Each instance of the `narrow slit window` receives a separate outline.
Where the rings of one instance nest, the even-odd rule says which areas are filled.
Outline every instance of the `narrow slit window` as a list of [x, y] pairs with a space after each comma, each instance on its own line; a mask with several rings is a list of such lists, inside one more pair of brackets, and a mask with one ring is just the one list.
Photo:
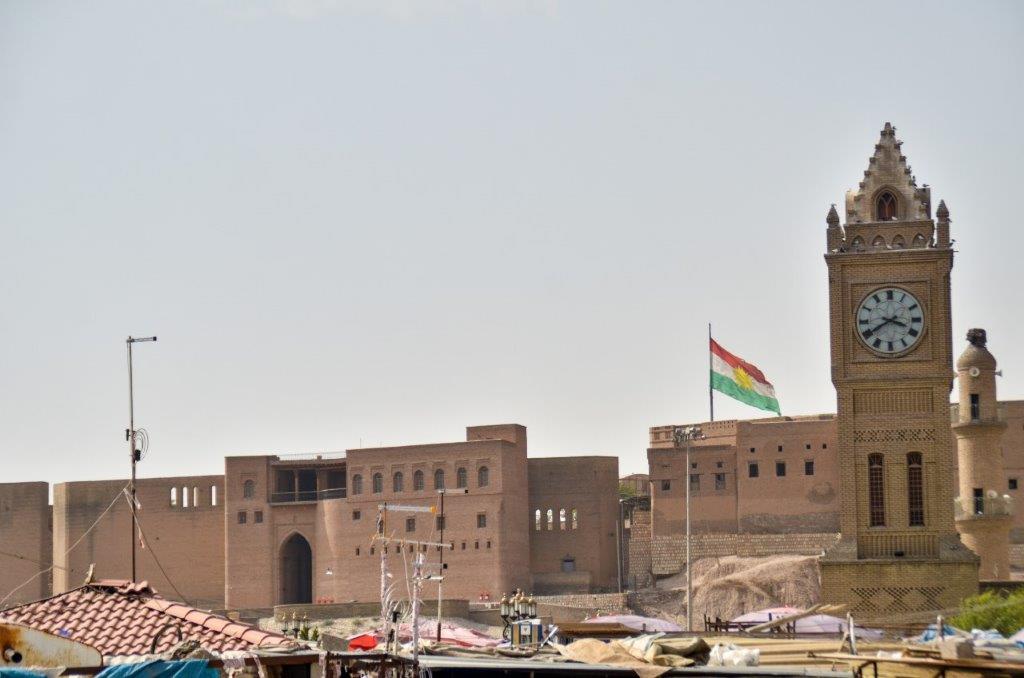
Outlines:
[[875, 453], [868, 456], [868, 479], [869, 501], [869, 526], [874, 527], [885, 526], [884, 481], [883, 455]]
[[923, 487], [923, 468], [921, 454], [916, 452], [907, 454], [908, 510], [908, 525], [913, 526], [921, 526], [925, 525], [924, 514]]

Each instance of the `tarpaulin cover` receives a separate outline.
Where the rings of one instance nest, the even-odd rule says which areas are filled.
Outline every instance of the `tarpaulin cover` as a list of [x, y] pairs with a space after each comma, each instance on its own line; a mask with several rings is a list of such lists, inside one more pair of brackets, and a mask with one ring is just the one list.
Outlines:
[[[794, 622], [796, 633], [813, 633], [842, 635], [846, 630], [846, 619], [824, 614], [816, 614], [798, 619]], [[785, 607], [778, 607], [748, 613], [734, 618], [732, 622], [763, 623], [803, 612], [799, 608]], [[865, 640], [880, 640], [884, 635], [882, 631], [875, 629], [860, 627], [855, 623], [855, 634], [857, 638]]]
[[98, 674], [98, 678], [219, 678], [218, 670], [209, 668], [206, 660], [194, 660], [167, 661], [161, 660], [130, 664], [122, 664], [108, 667]]
[[677, 633], [682, 632], [683, 628], [672, 622], [662, 619], [632, 615], [605, 615], [587, 619], [582, 623], [591, 624], [598, 624], [605, 623], [612, 624], [616, 623], [641, 632], [654, 632]]

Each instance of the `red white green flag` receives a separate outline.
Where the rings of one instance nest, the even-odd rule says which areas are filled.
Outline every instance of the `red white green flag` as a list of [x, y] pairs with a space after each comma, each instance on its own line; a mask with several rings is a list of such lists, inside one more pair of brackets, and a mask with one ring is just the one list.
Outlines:
[[757, 408], [781, 414], [774, 388], [761, 371], [755, 366], [734, 355], [723, 348], [710, 338], [711, 364], [710, 378], [711, 388], [742, 402]]

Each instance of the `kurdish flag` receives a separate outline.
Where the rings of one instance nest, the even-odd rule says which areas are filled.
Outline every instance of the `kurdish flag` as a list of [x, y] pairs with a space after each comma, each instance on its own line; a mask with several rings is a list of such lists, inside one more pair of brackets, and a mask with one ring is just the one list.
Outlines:
[[712, 389], [717, 390], [737, 400], [757, 408], [774, 412], [781, 415], [779, 405], [772, 385], [757, 367], [728, 352], [712, 339], [709, 339], [711, 356], [710, 384]]

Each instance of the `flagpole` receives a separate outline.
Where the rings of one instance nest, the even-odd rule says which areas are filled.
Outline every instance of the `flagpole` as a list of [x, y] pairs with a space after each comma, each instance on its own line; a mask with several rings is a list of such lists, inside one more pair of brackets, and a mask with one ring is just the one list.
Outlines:
[[714, 400], [711, 374], [713, 370], [713, 365], [711, 348], [712, 336], [711, 322], [708, 325], [708, 345], [709, 367], [708, 377], [709, 381], [709, 394], [710, 422], [714, 422]]

